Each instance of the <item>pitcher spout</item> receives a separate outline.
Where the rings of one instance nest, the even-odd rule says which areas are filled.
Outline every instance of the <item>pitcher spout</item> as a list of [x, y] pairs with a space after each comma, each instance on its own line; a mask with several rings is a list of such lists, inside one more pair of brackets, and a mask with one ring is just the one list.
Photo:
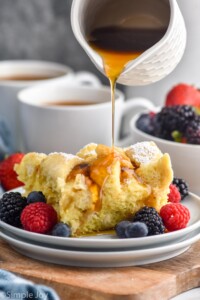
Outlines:
[[[111, 75], [114, 68], [118, 83], [128, 85], [146, 85], [158, 81], [167, 75], [177, 66], [183, 55], [186, 43], [186, 31], [184, 21], [176, 1], [177, 0], [86, 0], [74, 0], [72, 4], [71, 20], [73, 31], [77, 39], [92, 61], [100, 71], [108, 77], [108, 71]], [[119, 64], [115, 63], [118, 61], [124, 62], [123, 69], [117, 69]], [[109, 61], [109, 68], [106, 69], [106, 60]]]

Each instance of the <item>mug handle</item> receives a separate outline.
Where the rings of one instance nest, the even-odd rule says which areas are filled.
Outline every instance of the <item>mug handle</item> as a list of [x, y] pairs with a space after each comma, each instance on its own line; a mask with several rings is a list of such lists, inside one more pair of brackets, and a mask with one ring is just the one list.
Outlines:
[[101, 86], [102, 85], [100, 80], [99, 80], [97, 76], [92, 73], [85, 71], [81, 71], [76, 73], [75, 74], [75, 84], [77, 84], [77, 83], [84, 86], [86, 85], [87, 86], [97, 87], [97, 88]]
[[[155, 111], [156, 107], [154, 105], [150, 100], [143, 98], [131, 98], [133, 99], [129, 99], [124, 102], [124, 105], [122, 109], [122, 117], [124, 116], [133, 109], [136, 108], [144, 108], [153, 111]], [[116, 141], [116, 146], [124, 148], [122, 147], [124, 147], [128, 145], [131, 145], [132, 141], [132, 139], [131, 132], [128, 136]]]

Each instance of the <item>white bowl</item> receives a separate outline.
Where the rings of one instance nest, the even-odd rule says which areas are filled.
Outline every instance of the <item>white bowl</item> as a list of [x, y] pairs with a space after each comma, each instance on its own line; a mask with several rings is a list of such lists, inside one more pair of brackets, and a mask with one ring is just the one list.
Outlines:
[[[130, 127], [132, 139], [133, 143], [144, 141], [151, 141], [155, 142], [162, 152], [169, 153], [171, 159], [175, 177], [183, 178], [188, 183], [190, 191], [200, 195], [200, 145], [185, 144], [166, 140], [159, 138], [153, 136], [143, 132], [136, 127], [136, 122], [140, 115], [141, 114], [137, 114], [131, 119], [130, 123]], [[158, 111], [158, 108], [155, 109]]]

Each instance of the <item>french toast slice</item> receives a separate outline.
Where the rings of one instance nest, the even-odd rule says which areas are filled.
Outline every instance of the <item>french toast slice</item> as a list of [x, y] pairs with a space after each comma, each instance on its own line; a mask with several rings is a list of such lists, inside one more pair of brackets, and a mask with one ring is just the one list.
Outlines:
[[[173, 175], [169, 154], [163, 155], [154, 143], [148, 142], [142, 142], [124, 149], [115, 147], [114, 149], [103, 145], [89, 144], [79, 151], [75, 156], [62, 153], [52, 153], [48, 155], [36, 153], [29, 153], [24, 156], [21, 163], [15, 166], [19, 180], [25, 183], [25, 195], [34, 190], [43, 192], [49, 204], [53, 205], [57, 211], [60, 221], [69, 224], [71, 227], [73, 236], [80, 236], [113, 229], [117, 223], [125, 219], [129, 219], [141, 208], [146, 205], [154, 207], [159, 211], [162, 206], [167, 203], [167, 196]], [[33, 176], [29, 176], [27, 171], [31, 169]]]

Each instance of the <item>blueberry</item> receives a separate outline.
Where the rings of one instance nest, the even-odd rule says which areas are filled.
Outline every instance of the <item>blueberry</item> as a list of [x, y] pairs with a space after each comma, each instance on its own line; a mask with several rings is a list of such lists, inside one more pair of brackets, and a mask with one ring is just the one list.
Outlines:
[[122, 221], [118, 223], [115, 228], [116, 233], [119, 238], [126, 238], [125, 232], [126, 228], [132, 223], [129, 221]]
[[68, 237], [71, 235], [71, 227], [70, 229], [69, 225], [62, 223], [64, 222], [60, 222], [56, 224], [53, 229], [51, 233], [53, 236]]
[[154, 118], [150, 115], [152, 114], [144, 113], [143, 115], [142, 113], [136, 122], [136, 127], [142, 131], [148, 134], [149, 134], [153, 135], [154, 131], [154, 127], [153, 120]]
[[44, 195], [41, 191], [34, 191], [30, 193], [29, 194], [27, 198], [27, 203], [29, 204], [38, 202], [42, 202], [46, 203], [46, 199]]
[[128, 239], [129, 238], [144, 237], [148, 235], [148, 229], [146, 224], [141, 222], [134, 222], [132, 223], [131, 223], [126, 227], [125, 231], [125, 235]]

